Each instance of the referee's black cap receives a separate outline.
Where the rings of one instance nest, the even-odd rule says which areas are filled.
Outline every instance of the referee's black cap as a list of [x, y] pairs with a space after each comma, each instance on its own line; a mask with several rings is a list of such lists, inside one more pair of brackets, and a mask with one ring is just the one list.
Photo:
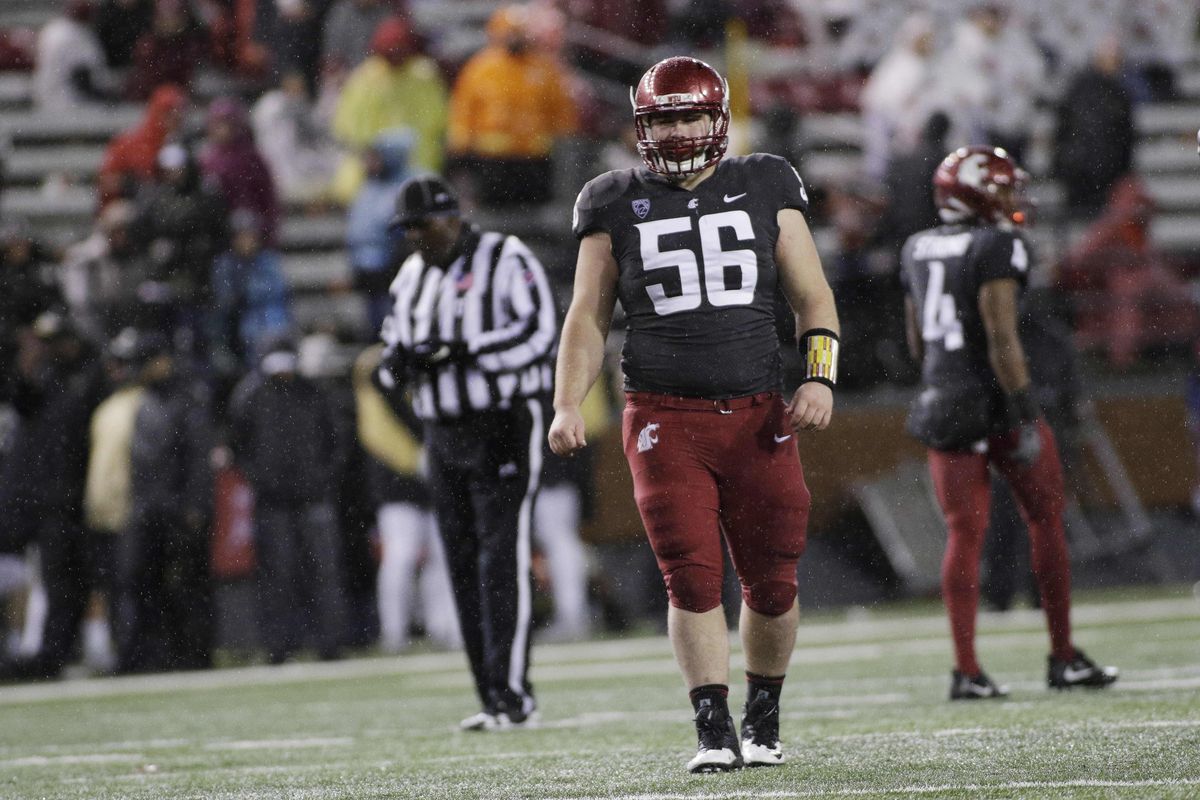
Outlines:
[[427, 175], [407, 179], [400, 186], [396, 202], [395, 214], [390, 222], [392, 228], [403, 228], [418, 223], [428, 217], [443, 216], [459, 216], [460, 210], [458, 198], [446, 182], [438, 176]]

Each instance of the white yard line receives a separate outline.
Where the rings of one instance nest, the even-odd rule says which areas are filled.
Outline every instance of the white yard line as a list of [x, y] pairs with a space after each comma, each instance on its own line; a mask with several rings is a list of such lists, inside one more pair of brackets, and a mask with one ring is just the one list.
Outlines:
[[[844, 620], [808, 624], [802, 619], [798, 634], [798, 648], [806, 642], [831, 642], [861, 639], [901, 639], [913, 635], [945, 634], [946, 624], [944, 615], [923, 613], [910, 617], [874, 615], [867, 609], [857, 609]], [[1183, 619], [1200, 620], [1200, 599], [1188, 594], [1177, 598], [1113, 603], [1077, 604], [1072, 606], [1072, 621], [1077, 626], [1106, 625]], [[1001, 629], [1044, 628], [1044, 614], [1038, 609], [1019, 609], [1007, 612], [980, 612], [979, 628]]]
[[79, 764], [128, 763], [141, 763], [146, 761], [146, 755], [137, 753], [86, 753], [82, 754], [55, 756], [30, 756], [4, 760], [0, 760], [0, 769], [14, 767], [40, 767]]
[[282, 750], [353, 746], [355, 739], [348, 737], [335, 737], [327, 738], [313, 737], [315, 738], [221, 741], [210, 742], [204, 745], [205, 750], [228, 750], [233, 751], [256, 750]]
[[[457, 652], [328, 662], [246, 667], [187, 673], [85, 679], [0, 687], [0, 706], [47, 701], [139, 694], [155, 694], [354, 678], [422, 676], [421, 685], [461, 685], [466, 681], [464, 656]], [[793, 664], [818, 664], [875, 660], [899, 654], [929, 654], [947, 649], [945, 616], [928, 614], [923, 616], [857, 619], [801, 626]], [[661, 674], [675, 670], [669, 643], [663, 636], [557, 645], [538, 645], [533, 677], [542, 683], [608, 677], [618, 674]], [[1075, 626], [1185, 620], [1200, 621], [1200, 603], [1190, 596], [1176, 599], [1076, 606], [1072, 614]], [[981, 614], [980, 644], [1019, 643], [1044, 637], [1043, 619], [1039, 611], [1025, 610], [1002, 614]], [[853, 642], [874, 636], [884, 637], [889, 641]], [[734, 642], [735, 659], [740, 647]]]
[[[63, 700], [110, 697], [135, 694], [169, 694], [177, 692], [274, 685], [313, 681], [396, 676], [408, 673], [380, 658], [327, 664], [298, 664], [272, 668], [265, 667], [116, 678], [99, 678], [13, 686], [0, 689], [0, 706]], [[537, 683], [573, 683], [619, 676], [632, 677], [675, 674], [677, 668], [672, 657], [667, 653], [660, 658], [609, 662], [542, 665], [535, 659], [533, 677]], [[859, 663], [902, 655], [929, 655], [944, 652], [947, 647], [944, 637], [874, 646], [861, 645], [798, 649], [793, 658], [793, 664]], [[1139, 672], [1125, 671], [1118, 686], [1123, 689], [1145, 691], [1195, 688], [1200, 682], [1195, 666], [1147, 671], [1148, 680], [1141, 680]], [[461, 655], [455, 653], [454, 664], [447, 664], [438, 671], [416, 675], [409, 686], [425, 689], [456, 689], [470, 684]], [[994, 647], [1042, 641], [1043, 631], [1023, 634], [980, 635], [981, 645]], [[805, 700], [827, 703], [830, 698], [810, 694]], [[896, 676], [888, 682], [903, 680], [907, 676]], [[886, 702], [897, 702], [893, 695]], [[876, 702], [869, 698], [858, 702]], [[844, 698], [849, 704], [854, 698]]]
[[[191, 744], [191, 740], [179, 738], [159, 739], [89, 742], [85, 744], [48, 744], [39, 746], [39, 750], [43, 752], [61, 752], [65, 755], [72, 755], [81, 750], [90, 750], [98, 747], [107, 752], [136, 751], [147, 749], [180, 748]], [[0, 756], [20, 749], [9, 745], [0, 748]]]

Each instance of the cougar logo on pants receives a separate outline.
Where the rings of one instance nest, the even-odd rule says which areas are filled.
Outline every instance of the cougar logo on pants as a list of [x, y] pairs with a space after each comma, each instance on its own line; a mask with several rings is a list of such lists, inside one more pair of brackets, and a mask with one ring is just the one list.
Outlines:
[[660, 427], [659, 423], [649, 423], [638, 433], [638, 453], [645, 452], [651, 449], [658, 441], [657, 431]]

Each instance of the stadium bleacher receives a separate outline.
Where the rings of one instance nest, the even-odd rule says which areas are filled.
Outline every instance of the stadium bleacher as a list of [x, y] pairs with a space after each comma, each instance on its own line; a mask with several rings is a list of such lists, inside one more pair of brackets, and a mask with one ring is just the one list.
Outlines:
[[[49, 241], [64, 245], [87, 235], [94, 208], [94, 179], [108, 139], [140, 120], [142, 109], [134, 104], [66, 115], [41, 113], [31, 106], [29, 73], [0, 73], [0, 147], [4, 148], [5, 182], [0, 214], [26, 216]], [[1200, 60], [1198, 56], [1178, 75], [1179, 100], [1138, 108], [1136, 164], [1160, 210], [1152, 227], [1153, 243], [1169, 254], [1193, 261], [1200, 250], [1200, 182], [1195, 179], [1196, 156], [1195, 137], [1200, 114]], [[356, 309], [354, 297], [327, 291], [348, 276], [343, 251], [344, 220], [338, 211], [313, 214], [309, 209], [289, 208], [280, 241], [288, 277], [298, 298], [302, 325], [335, 320], [352, 327], [361, 322], [361, 308]], [[861, 120], [853, 113], [806, 114], [800, 133], [806, 179], [816, 187], [854, 175], [860, 166]], [[569, 206], [575, 189], [560, 188], [555, 206], [533, 216], [493, 221], [516, 224], [521, 234], [550, 241], [568, 239]], [[54, 10], [35, 0], [7, 0], [0, 12], [0, 26], [37, 26], [50, 17]], [[198, 108], [209, 97], [245, 89], [225, 74], [202, 70], [197, 82]], [[1031, 164], [1035, 172], [1046, 165], [1048, 138], [1054, 132], [1052, 115], [1044, 110], [1036, 126]], [[1043, 212], [1053, 214], [1061, 204], [1061, 192], [1051, 180], [1037, 180], [1031, 191]], [[832, 230], [817, 229], [817, 242], [826, 251], [835, 244]], [[589, 164], [573, 160], [568, 173], [590, 176]], [[437, 16], [438, 4], [419, 4], [414, 13]], [[468, 4], [469, 11], [482, 20], [490, 3]]]

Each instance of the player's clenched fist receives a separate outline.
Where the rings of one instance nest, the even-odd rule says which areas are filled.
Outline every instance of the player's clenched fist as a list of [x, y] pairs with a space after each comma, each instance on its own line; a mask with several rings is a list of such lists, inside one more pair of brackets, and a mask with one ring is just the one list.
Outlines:
[[557, 410], [549, 430], [548, 441], [552, 452], [559, 456], [570, 456], [580, 449], [586, 446], [584, 422], [578, 410], [574, 409]]

